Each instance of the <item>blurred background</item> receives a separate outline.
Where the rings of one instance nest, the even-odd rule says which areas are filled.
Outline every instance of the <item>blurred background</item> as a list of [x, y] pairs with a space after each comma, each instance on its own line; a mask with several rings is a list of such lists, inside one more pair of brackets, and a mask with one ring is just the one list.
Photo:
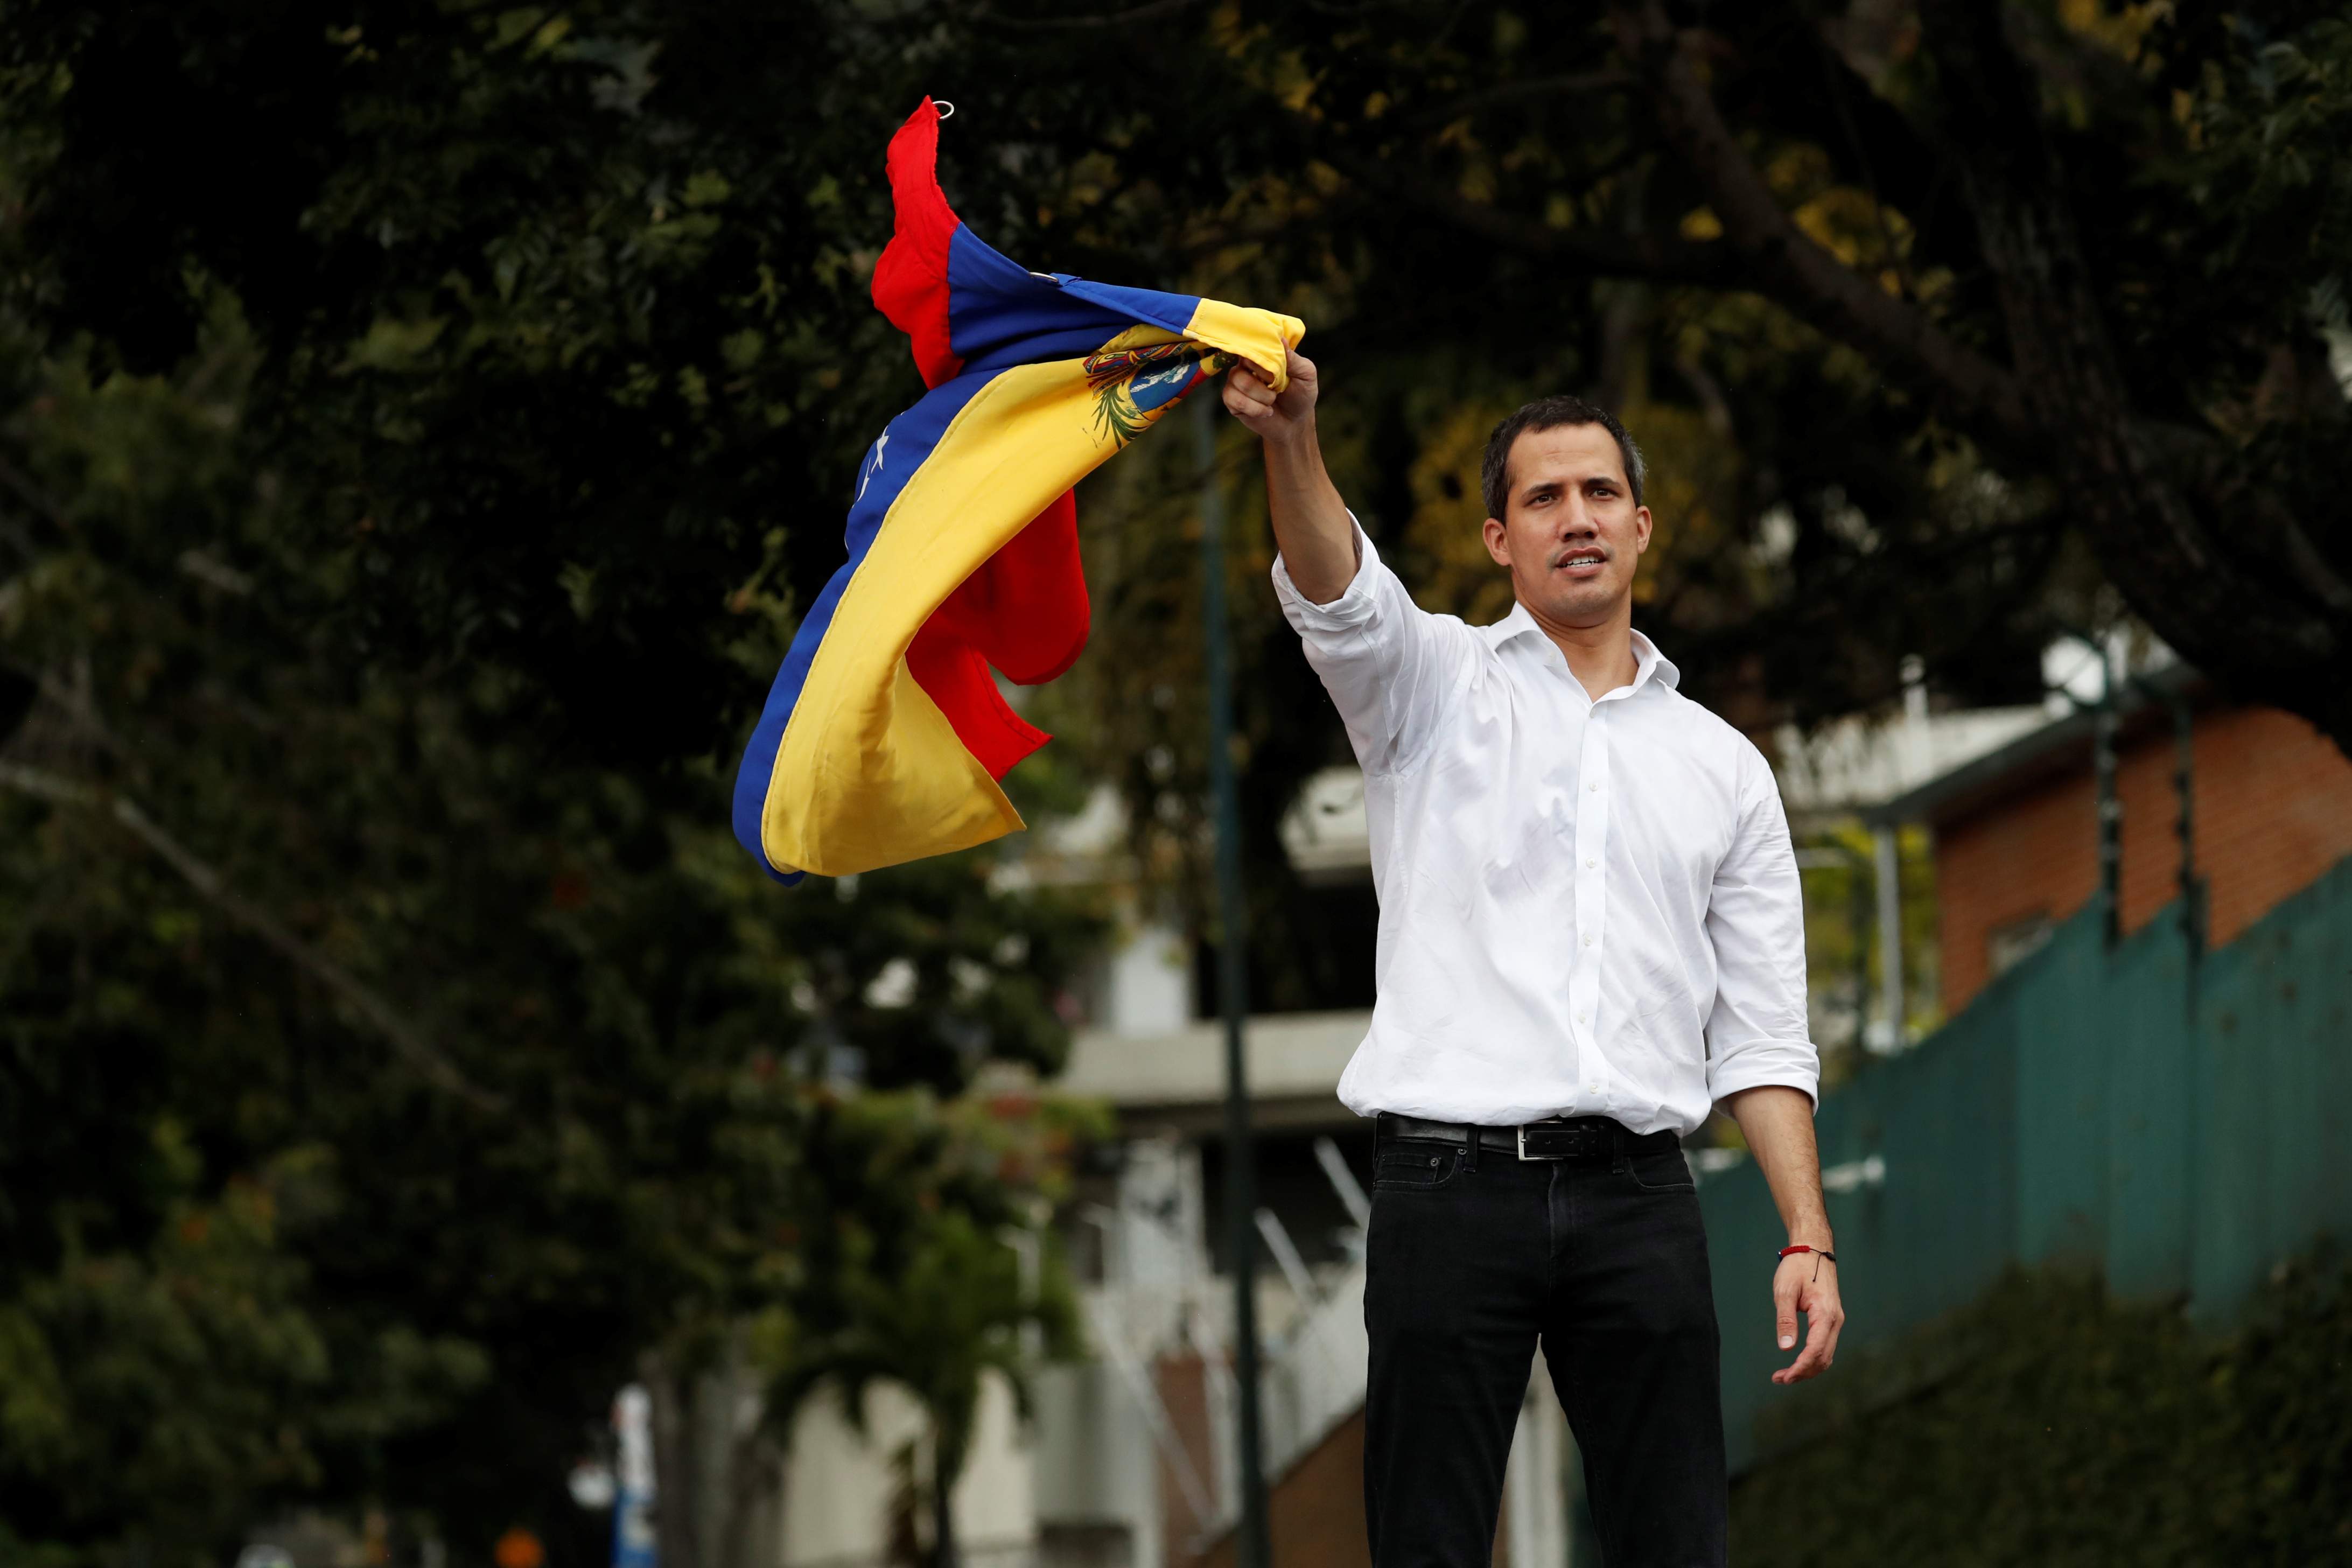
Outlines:
[[[1236, 668], [1269, 1479], [1277, 1568], [1360, 1564], [1365, 1130], [1332, 1095], [1372, 1004], [1373, 895], [1360, 782], [1338, 721], [1275, 609], [1256, 452], [1228, 428], [1205, 475], [1186, 435], [1145, 440], [1080, 490], [1094, 638], [1070, 674], [1016, 700], [1058, 739], [1007, 780], [1031, 830], [971, 853], [782, 891], [730, 839], [732, 767], [801, 610], [834, 570], [856, 457], [922, 385], [866, 287], [891, 223], [881, 150], [925, 93], [953, 103], [940, 168], [957, 211], [1021, 264], [1285, 310], [1307, 321], [1333, 470], [1367, 530], [1429, 608], [1491, 621], [1509, 601], [1475, 534], [1485, 433], [1527, 396], [1571, 390], [1616, 408], [1650, 456], [1656, 526], [1635, 618], [1779, 770], [1803, 873], [1825, 1162], [1853, 1319], [1836, 1373], [1792, 1394], [1767, 1384], [1769, 1199], [1727, 1122], [1689, 1141], [1715, 1249], [1742, 1564], [2307, 1563], [2352, 1560], [2352, 1300], [2329, 1238], [2352, 1227], [2352, 17], [2310, 0], [1821, 0], [1530, 5], [1471, 0], [687, 0], [513, 7], [460, 0], [19, 0], [0, 26], [0, 1563], [54, 1567], [1202, 1568], [1234, 1558], [1230, 1302], [1199, 574], [1205, 485], [1222, 499]], [[1513, 1568], [1600, 1563], [1557, 1406], [1530, 1394], [1495, 1550]]]

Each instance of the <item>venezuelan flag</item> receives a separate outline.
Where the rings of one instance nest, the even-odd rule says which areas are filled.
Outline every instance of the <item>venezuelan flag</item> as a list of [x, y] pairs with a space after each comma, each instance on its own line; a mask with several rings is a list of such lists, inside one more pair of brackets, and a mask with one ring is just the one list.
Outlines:
[[897, 227], [872, 279], [875, 303], [908, 335], [929, 393], [890, 424], [864, 457], [845, 531], [848, 558], [809, 609], [782, 665], [738, 772], [732, 815], [737, 837], [772, 875], [791, 882], [808, 870], [836, 877], [971, 847], [1024, 826], [997, 781], [1047, 739], [1003, 702], [990, 667], [1022, 685], [1051, 680], [1076, 659], [1089, 627], [1072, 486], [1162, 416], [1188, 390], [1244, 360], [1283, 383], [1286, 349], [1304, 336], [1297, 319], [1204, 300], [1026, 271], [983, 243], [951, 211], [935, 179], [939, 110], [928, 98], [893, 138], [887, 155]]

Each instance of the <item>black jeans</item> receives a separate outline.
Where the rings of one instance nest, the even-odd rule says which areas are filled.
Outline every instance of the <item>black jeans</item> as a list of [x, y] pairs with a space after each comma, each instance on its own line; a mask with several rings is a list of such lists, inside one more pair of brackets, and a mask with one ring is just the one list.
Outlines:
[[1587, 1493], [1607, 1568], [1721, 1568], [1727, 1560], [1727, 1489], [1718, 1377], [1719, 1345], [1704, 1234], [1693, 1181], [1678, 1152], [1538, 1163], [1482, 1148], [1472, 1162], [1462, 1144], [1384, 1138], [1379, 1147], [1369, 1244], [1366, 1318], [1370, 1342], [1364, 1475], [1373, 1568], [1487, 1568], [1493, 1547], [1507, 1455], [1538, 1338], [1584, 1463]]

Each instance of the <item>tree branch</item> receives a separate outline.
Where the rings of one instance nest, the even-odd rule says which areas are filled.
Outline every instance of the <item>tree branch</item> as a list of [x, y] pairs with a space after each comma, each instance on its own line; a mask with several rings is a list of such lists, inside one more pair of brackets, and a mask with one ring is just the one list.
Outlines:
[[475, 1083], [430, 1044], [388, 1001], [229, 887], [218, 872], [177, 841], [125, 795], [106, 796], [93, 786], [42, 771], [0, 761], [0, 784], [56, 804], [109, 808], [112, 816], [140, 838], [226, 917], [247, 929], [345, 1000], [402, 1056], [437, 1086], [488, 1111], [504, 1110], [507, 1100]]
[[75, 536], [77, 531], [73, 520], [63, 507], [14, 464], [0, 458], [0, 484], [14, 491], [38, 513], [69, 537]]
[[1423, 171], [1387, 160], [1368, 157], [1334, 147], [1324, 151], [1325, 159], [1362, 186], [1385, 192], [1469, 233], [1517, 251], [1570, 262], [1590, 274], [1727, 288], [1738, 286], [1737, 258], [1721, 242], [1687, 240], [1676, 237], [1609, 232], [1588, 226], [1558, 227], [1488, 205], [1470, 201]]
[[1658, 0], [1611, 0], [1611, 24], [1625, 54], [1656, 86], [1655, 114], [1668, 142], [1697, 175], [1751, 285], [1829, 335], [1863, 351], [1875, 364], [1948, 407], [1958, 421], [2011, 444], [2032, 445], [2035, 437], [2015, 376], [1947, 335], [1917, 310], [1844, 265], [1797, 228], [1724, 121]]
[[1599, 70], [1503, 82], [1465, 95], [1436, 108], [1414, 113], [1411, 121], [1418, 126], [1444, 125], [1466, 114], [1501, 103], [1548, 94], [1576, 94], [1620, 89], [1633, 85], [1635, 79], [1620, 69]]
[[2345, 592], [2281, 497], [2242, 473], [2243, 458], [2212, 431], [2176, 428], [2148, 418], [2108, 335], [2102, 289], [2083, 244], [2055, 149], [2042, 128], [2040, 82], [2006, 32], [2000, 0], [1920, 0], [1922, 51], [1934, 68], [1945, 139], [1968, 152], [1960, 164], [1984, 258], [2000, 300], [2013, 362], [2043, 460], [2065, 488], [2074, 520], [2133, 609], [2190, 662], [2259, 698], [2304, 714], [2352, 753], [2352, 684], [2343, 675], [2352, 623], [2340, 605]]
[[1200, 0], [1150, 0], [1145, 4], [1117, 13], [1084, 15], [1060, 18], [1018, 18], [1001, 16], [983, 9], [977, 14], [978, 19], [993, 26], [1022, 30], [1099, 30], [1121, 27], [1179, 14], [1195, 5]]

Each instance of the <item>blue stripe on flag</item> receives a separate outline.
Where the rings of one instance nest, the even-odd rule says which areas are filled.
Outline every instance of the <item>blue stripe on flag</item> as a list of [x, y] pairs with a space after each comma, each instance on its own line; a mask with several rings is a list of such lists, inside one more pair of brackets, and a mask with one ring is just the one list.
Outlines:
[[1187, 334], [1201, 298], [1095, 282], [1070, 275], [1055, 274], [1054, 279], [1065, 293], [1118, 313], [1125, 321], [1156, 326], [1181, 336]]
[[931, 455], [952, 420], [996, 372], [967, 372], [934, 389], [888, 426], [863, 459], [845, 535], [850, 559], [835, 572], [803, 619], [775, 679], [740, 763], [733, 792], [732, 824], [739, 840], [772, 879], [793, 886], [803, 874], [780, 875], [769, 861], [760, 837], [762, 812], [781, 742], [817, 650], [826, 634], [841, 597], [866, 555], [890, 508], [914, 473]]
[[988, 246], [964, 225], [951, 237], [949, 268], [950, 345], [970, 372], [1087, 356], [1136, 323], [1161, 326], [1181, 335], [1198, 305], [1197, 298], [1088, 283], [1064, 274], [1046, 278], [1028, 272]]

